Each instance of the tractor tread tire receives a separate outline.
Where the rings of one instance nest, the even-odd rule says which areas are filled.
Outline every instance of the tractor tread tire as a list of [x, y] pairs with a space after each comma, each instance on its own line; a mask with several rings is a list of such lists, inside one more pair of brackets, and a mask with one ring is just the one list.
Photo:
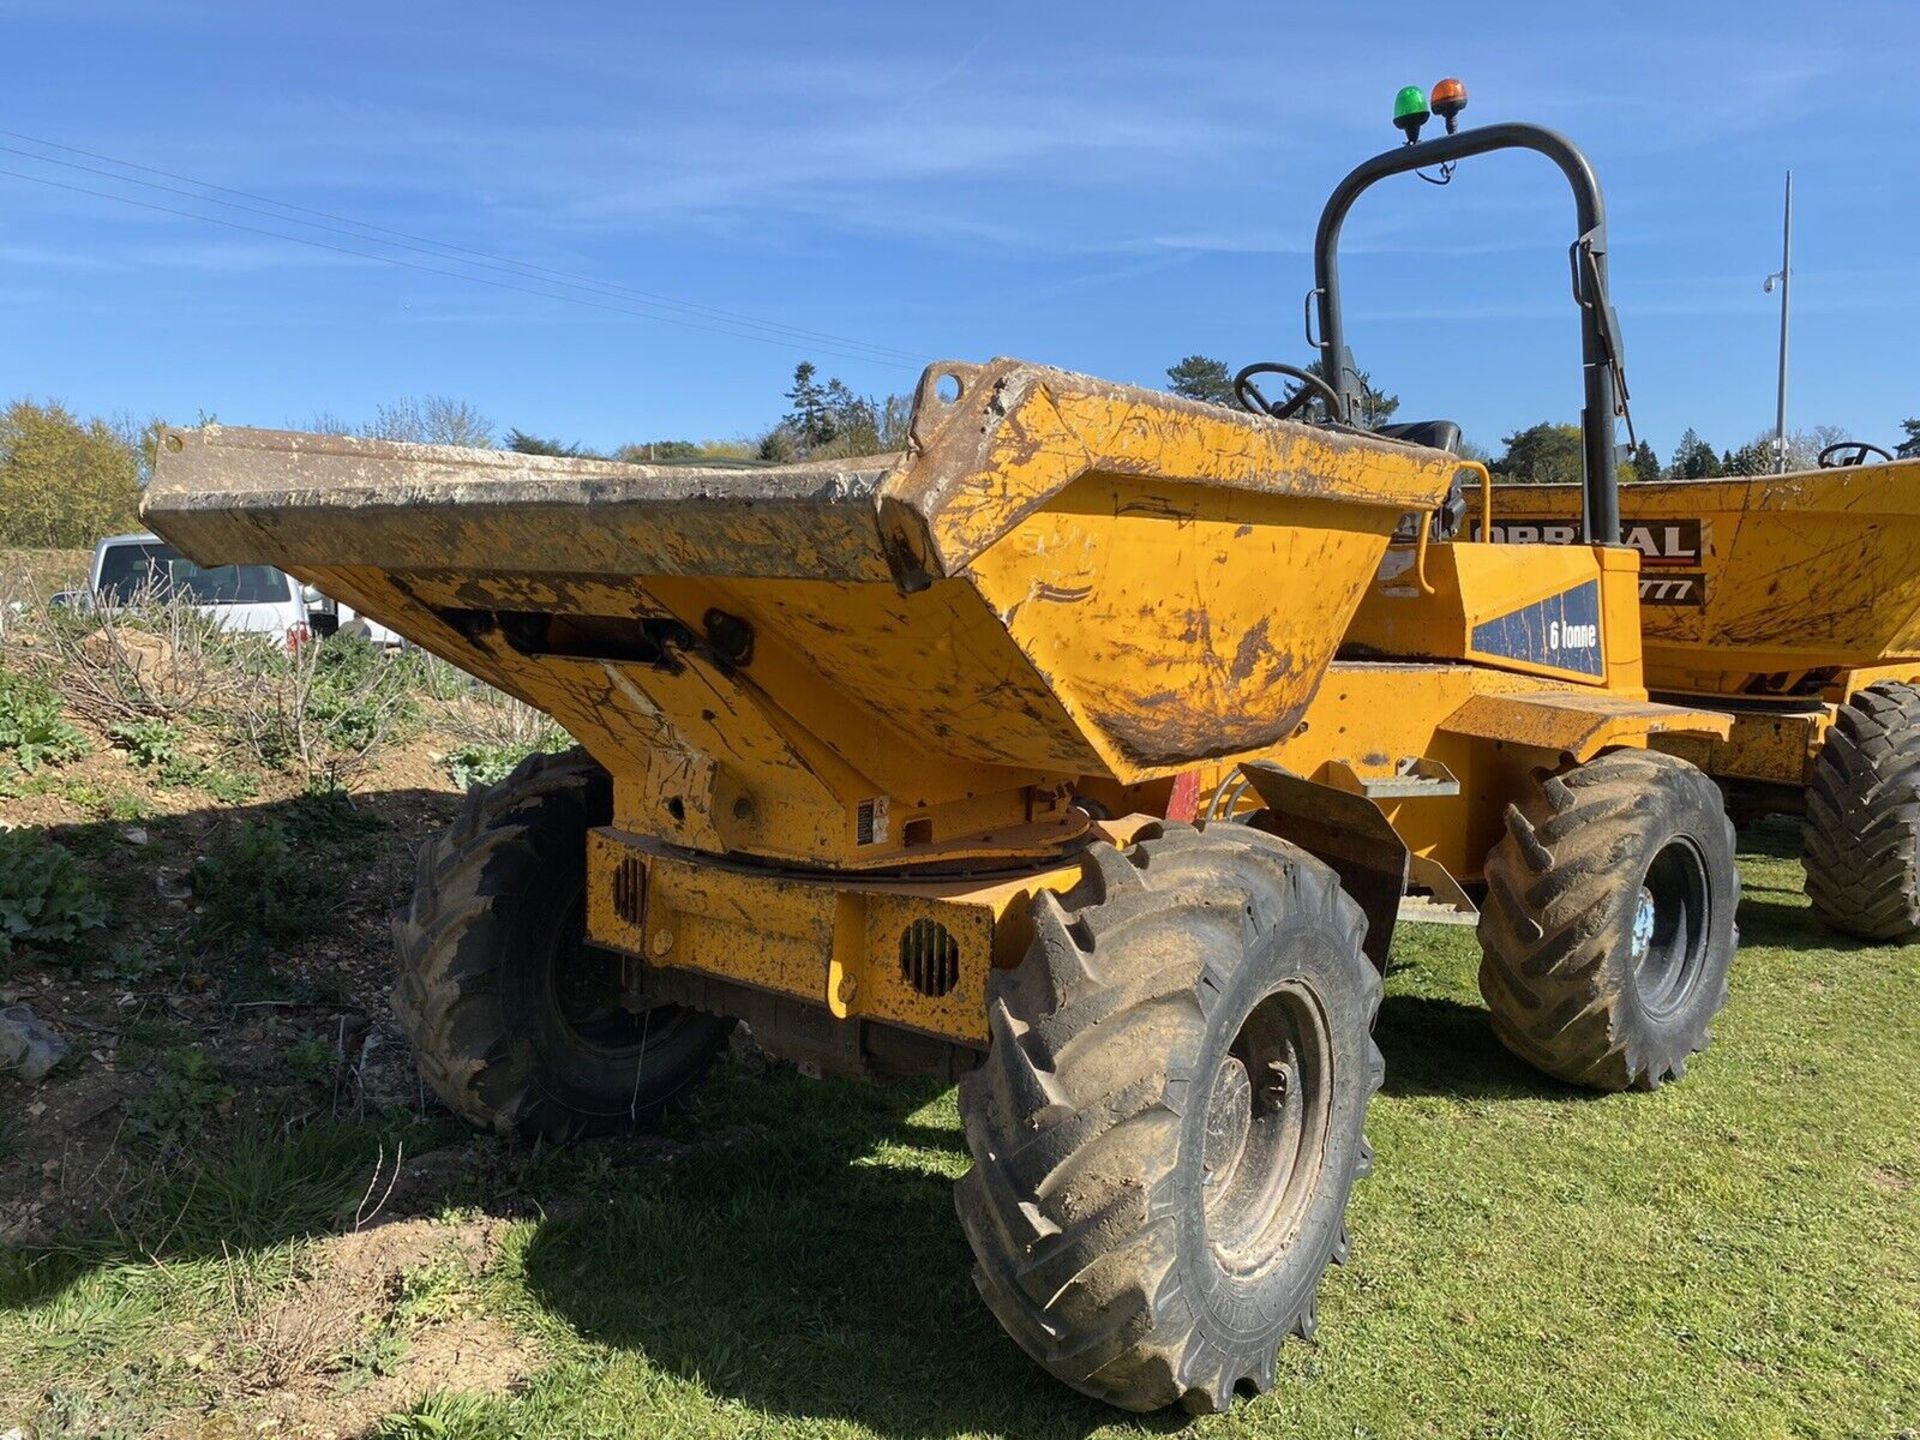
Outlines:
[[[1311, 1336], [1316, 1320], [1314, 1296], [1326, 1264], [1348, 1258], [1343, 1213], [1352, 1182], [1372, 1166], [1359, 1126], [1383, 1068], [1369, 1032], [1380, 998], [1380, 976], [1361, 952], [1366, 920], [1329, 869], [1285, 842], [1238, 825], [1199, 830], [1170, 823], [1150, 828], [1129, 850], [1094, 845], [1072, 890], [1035, 900], [1035, 939], [1022, 965], [993, 972], [987, 987], [991, 1044], [984, 1064], [962, 1080], [961, 1111], [974, 1164], [956, 1188], [956, 1207], [976, 1256], [975, 1285], [1004, 1328], [1043, 1368], [1084, 1393], [1137, 1412], [1179, 1403], [1194, 1411], [1225, 1410], [1238, 1390], [1271, 1388], [1277, 1347], [1289, 1333]], [[1351, 1021], [1361, 1067], [1350, 1137], [1329, 1145], [1322, 1173], [1329, 1197], [1280, 1268], [1290, 1270], [1285, 1313], [1263, 1312], [1261, 1332], [1223, 1341], [1220, 1327], [1202, 1323], [1191, 1292], [1196, 1271], [1175, 1190], [1189, 1093], [1207, 1094], [1193, 1067], [1254, 926], [1273, 916], [1309, 917], [1337, 960], [1344, 1003], [1362, 1008]]]
[[[1690, 1056], [1708, 1047], [1711, 1021], [1727, 1000], [1729, 963], [1737, 943], [1738, 872], [1733, 863], [1734, 837], [1717, 786], [1694, 766], [1656, 751], [1621, 749], [1545, 781], [1506, 812], [1506, 832], [1486, 863], [1487, 894], [1477, 932], [1483, 951], [1479, 982], [1497, 1037], [1513, 1055], [1568, 1083], [1605, 1091], [1652, 1088], [1684, 1075]], [[1709, 930], [1698, 974], [1675, 1012], [1655, 1018], [1640, 1003], [1627, 954], [1640, 877], [1674, 825], [1688, 829], [1702, 853], [1709, 894]]]
[[1879, 943], [1906, 941], [1920, 934], [1920, 752], [1920, 685], [1885, 682], [1858, 692], [1838, 711], [1813, 766], [1803, 818], [1805, 889], [1815, 912], [1829, 927], [1861, 939]]
[[419, 848], [413, 894], [392, 921], [399, 966], [391, 998], [396, 1018], [413, 1043], [417, 1068], [427, 1087], [456, 1114], [478, 1127], [505, 1134], [517, 1131], [558, 1139], [628, 1130], [652, 1120], [668, 1101], [699, 1078], [725, 1039], [729, 1023], [701, 1016], [693, 1022], [711, 1033], [680, 1071], [647, 1088], [643, 1104], [584, 1105], [561, 1086], [543, 1084], [542, 1057], [525, 1029], [526, 1008], [513, 991], [517, 953], [515, 921], [531, 907], [550, 903], [561, 867], [583, 868], [585, 832], [611, 811], [610, 777], [581, 749], [554, 754], [533, 754], [497, 785], [472, 788], [450, 829]]

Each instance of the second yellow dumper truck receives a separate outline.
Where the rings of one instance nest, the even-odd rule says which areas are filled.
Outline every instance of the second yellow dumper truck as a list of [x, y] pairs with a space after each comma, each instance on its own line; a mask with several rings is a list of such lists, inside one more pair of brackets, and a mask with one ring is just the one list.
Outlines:
[[[1905, 941], [1920, 935], [1920, 460], [1899, 461], [1876, 447], [1850, 442], [1827, 449], [1820, 468], [1782, 475], [1634, 483], [1623, 492], [1624, 536], [1643, 555], [1640, 585], [1648, 687], [1663, 699], [1720, 710], [1733, 724], [1726, 741], [1673, 737], [1658, 743], [1714, 775], [1737, 818], [1781, 812], [1802, 817], [1807, 892], [1815, 912], [1834, 929], [1875, 942]], [[1501, 486], [1495, 491], [1493, 537], [1532, 544], [1577, 538], [1580, 497], [1575, 486]]]

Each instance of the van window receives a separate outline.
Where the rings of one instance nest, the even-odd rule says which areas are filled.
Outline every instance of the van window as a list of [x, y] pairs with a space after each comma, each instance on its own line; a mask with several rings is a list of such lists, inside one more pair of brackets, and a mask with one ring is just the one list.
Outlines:
[[285, 602], [291, 598], [290, 578], [273, 567], [260, 565], [234, 565], [202, 568], [162, 542], [144, 542], [110, 546], [102, 558], [98, 589], [102, 598], [114, 603], [128, 604], [145, 590], [162, 599], [175, 596], [200, 605], [241, 605]]

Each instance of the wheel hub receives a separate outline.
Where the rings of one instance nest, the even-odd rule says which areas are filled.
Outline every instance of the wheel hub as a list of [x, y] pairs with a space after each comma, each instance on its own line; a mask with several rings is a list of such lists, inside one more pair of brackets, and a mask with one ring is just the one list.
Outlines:
[[1641, 1004], [1651, 1016], [1669, 1015], [1686, 1002], [1703, 970], [1709, 935], [1708, 887], [1704, 864], [1697, 847], [1682, 836], [1662, 847], [1653, 860], [1638, 891], [1629, 939], [1629, 958]]
[[1208, 1104], [1203, 1162], [1209, 1206], [1228, 1189], [1244, 1152], [1251, 1127], [1254, 1092], [1246, 1067], [1238, 1057], [1229, 1055], [1216, 1072]]
[[1212, 1077], [1206, 1108], [1201, 1180], [1207, 1238], [1217, 1262], [1229, 1273], [1246, 1276], [1264, 1273], [1278, 1263], [1304, 1219], [1325, 1162], [1332, 1093], [1331, 1040], [1319, 1002], [1305, 986], [1288, 985], [1263, 999], [1246, 1018]]
[[1650, 950], [1656, 923], [1656, 907], [1654, 895], [1649, 887], [1642, 886], [1639, 891], [1631, 933], [1630, 948], [1631, 958], [1636, 966], [1645, 960]]

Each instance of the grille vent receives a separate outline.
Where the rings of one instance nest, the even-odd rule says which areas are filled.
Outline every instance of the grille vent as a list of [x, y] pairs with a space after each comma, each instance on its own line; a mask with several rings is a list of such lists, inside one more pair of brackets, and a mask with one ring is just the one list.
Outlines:
[[644, 891], [644, 875], [641, 862], [637, 857], [627, 856], [618, 861], [612, 879], [613, 907], [617, 918], [630, 925], [637, 925], [641, 922]]
[[929, 998], [941, 998], [952, 992], [958, 983], [960, 963], [959, 945], [949, 931], [938, 922], [925, 918], [914, 920], [902, 933], [900, 943], [900, 963], [902, 976], [915, 991]]

